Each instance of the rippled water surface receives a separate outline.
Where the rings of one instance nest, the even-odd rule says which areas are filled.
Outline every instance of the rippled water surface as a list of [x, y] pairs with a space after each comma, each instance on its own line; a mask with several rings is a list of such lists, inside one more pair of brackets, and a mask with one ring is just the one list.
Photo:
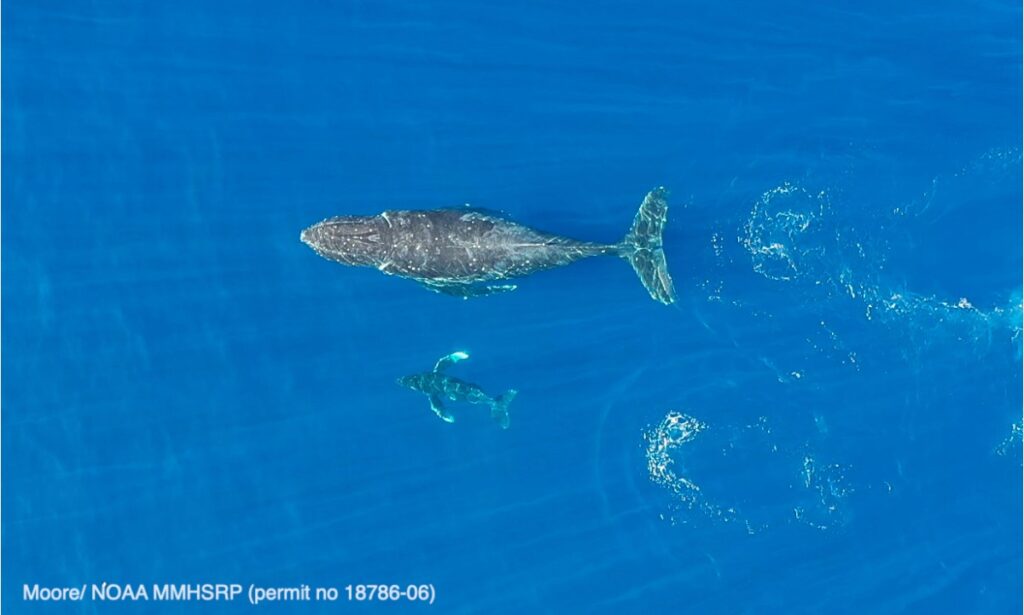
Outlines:
[[[235, 582], [271, 586], [433, 583], [438, 612], [1011, 613], [1021, 609], [1021, 9], [1019, 3], [531, 3], [250, 3], [6, 2], [3, 10], [2, 333], [3, 608], [13, 613], [42, 609], [22, 602], [22, 584]], [[465, 301], [425, 291], [411, 282], [322, 260], [298, 240], [300, 229], [326, 217], [473, 203], [545, 230], [604, 243], [622, 238], [646, 192], [662, 184], [671, 191], [665, 249], [679, 299], [671, 308], [652, 302], [625, 262], [604, 256], [529, 277], [512, 293]], [[508, 431], [491, 422], [484, 407], [452, 405], [456, 423], [438, 421], [424, 396], [394, 383], [458, 349], [471, 355], [450, 372], [493, 393], [517, 388]], [[279, 604], [280, 611], [326, 611], [355, 605]], [[134, 610], [185, 612], [200, 606], [150, 602]], [[111, 612], [116, 606], [86, 600], [80, 612]], [[254, 608], [238, 601], [216, 607], [230, 613]]]

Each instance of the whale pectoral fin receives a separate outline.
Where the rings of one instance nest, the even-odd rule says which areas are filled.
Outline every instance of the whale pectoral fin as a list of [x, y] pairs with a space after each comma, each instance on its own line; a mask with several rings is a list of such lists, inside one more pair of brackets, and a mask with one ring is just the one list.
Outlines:
[[473, 297], [478, 297], [513, 291], [518, 287], [515, 285], [488, 285], [453, 283], [444, 283], [420, 281], [421, 285], [431, 291], [461, 298], [466, 299]]
[[430, 395], [429, 400], [432, 411], [441, 419], [448, 423], [452, 423], [455, 421], [454, 416], [449, 413], [444, 406], [442, 401], [437, 395]]
[[457, 351], [439, 359], [436, 363], [433, 369], [434, 372], [443, 372], [447, 367], [460, 361], [469, 358], [468, 353], [461, 351]]
[[455, 296], [462, 296], [460, 289], [463, 285], [447, 284], [436, 282], [417, 280], [418, 283], [424, 288], [433, 292], [441, 294], [447, 294]]
[[469, 293], [466, 297], [486, 296], [496, 294], [504, 293], [513, 291], [517, 289], [517, 285], [513, 284], [508, 284], [504, 285], [499, 285], [477, 286], [471, 287], [470, 295]]

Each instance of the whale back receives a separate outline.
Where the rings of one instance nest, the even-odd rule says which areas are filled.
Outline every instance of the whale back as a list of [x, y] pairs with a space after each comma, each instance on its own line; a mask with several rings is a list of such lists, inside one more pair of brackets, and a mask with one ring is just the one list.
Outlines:
[[422, 211], [389, 211], [383, 216], [389, 221], [388, 240], [391, 250], [387, 263], [381, 269], [388, 273], [422, 280], [466, 283], [504, 279], [521, 276], [540, 270], [559, 266], [601, 252], [603, 247], [562, 237], [534, 229], [511, 220], [498, 212], [465, 207]]

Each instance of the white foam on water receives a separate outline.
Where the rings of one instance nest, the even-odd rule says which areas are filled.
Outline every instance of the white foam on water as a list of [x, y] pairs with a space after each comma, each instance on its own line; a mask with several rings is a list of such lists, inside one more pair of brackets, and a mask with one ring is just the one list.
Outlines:
[[[697, 484], [677, 471], [677, 456], [683, 446], [694, 439], [706, 429], [706, 425], [697, 419], [677, 411], [670, 411], [658, 425], [643, 432], [646, 445], [646, 456], [649, 478], [655, 483], [668, 490], [674, 497], [675, 503], [689, 510], [695, 510], [713, 517], [723, 517], [723, 511], [705, 498]], [[661, 516], [674, 524], [685, 521], [670, 513], [668, 517]]]
[[[865, 320], [918, 333], [987, 345], [996, 339], [1010, 339], [1020, 347], [1022, 328], [1020, 289], [1010, 290], [1005, 304], [979, 307], [967, 296], [940, 297], [918, 292], [883, 279], [882, 273], [888, 256], [887, 228], [901, 218], [922, 216], [929, 212], [937, 189], [933, 187], [923, 203], [894, 208], [888, 218], [876, 221], [877, 228], [870, 233], [842, 226], [836, 220], [832, 199], [827, 191], [808, 188], [788, 181], [764, 192], [754, 204], [737, 237], [750, 260], [752, 270], [768, 280], [783, 283], [797, 283], [810, 294], [802, 300], [816, 299], [823, 304], [836, 297], [844, 297], [858, 304]], [[991, 165], [1009, 168], [1020, 161], [1020, 150], [1012, 149], [987, 151], [979, 160], [952, 176], [960, 182], [981, 183], [992, 172]], [[714, 299], [722, 300], [720, 283]]]
[[755, 271], [770, 280], [789, 281], [810, 274], [808, 267], [819, 247], [809, 248], [807, 236], [812, 235], [821, 222], [828, 208], [828, 196], [824, 191], [813, 193], [799, 186], [787, 182], [764, 193], [754, 205], [738, 239], [749, 254]]
[[[793, 522], [827, 531], [844, 523], [844, 501], [854, 490], [846, 477], [847, 466], [837, 463], [821, 463], [810, 453], [788, 450], [774, 443], [771, 429], [765, 417], [739, 428], [710, 430], [707, 424], [682, 412], [670, 411], [658, 425], [650, 427], [643, 433], [648, 476], [653, 483], [665, 489], [670, 496], [666, 511], [659, 517], [673, 525], [684, 525], [701, 520], [741, 524], [750, 535]], [[782, 504], [758, 511], [744, 511], [737, 503], [747, 500], [749, 494], [729, 491], [729, 480], [724, 480], [717, 488], [726, 490], [719, 496], [710, 496], [697, 480], [685, 473], [686, 457], [691, 454], [712, 455], [712, 466], [722, 462], [728, 467], [728, 457], [739, 456], [742, 460], [759, 459], [769, 483]], [[708, 442], [703, 448], [690, 450], [697, 437], [720, 439], [725, 436], [722, 442]]]

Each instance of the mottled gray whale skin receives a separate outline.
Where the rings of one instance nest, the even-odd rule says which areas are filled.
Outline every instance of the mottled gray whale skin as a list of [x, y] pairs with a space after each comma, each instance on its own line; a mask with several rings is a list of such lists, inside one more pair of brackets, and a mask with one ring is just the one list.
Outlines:
[[603, 244], [575, 240], [526, 227], [496, 213], [467, 207], [416, 211], [387, 211], [375, 216], [345, 216], [330, 218], [301, 231], [301, 240], [324, 258], [348, 265], [374, 267], [384, 273], [414, 280], [432, 291], [467, 298], [514, 290], [516, 285], [495, 283], [566, 265], [582, 259], [600, 255], [616, 255], [629, 261], [653, 299], [669, 305], [675, 298], [662, 247], [662, 234], [667, 212], [666, 191], [659, 188], [650, 192], [644, 200], [626, 237], [619, 244]]

